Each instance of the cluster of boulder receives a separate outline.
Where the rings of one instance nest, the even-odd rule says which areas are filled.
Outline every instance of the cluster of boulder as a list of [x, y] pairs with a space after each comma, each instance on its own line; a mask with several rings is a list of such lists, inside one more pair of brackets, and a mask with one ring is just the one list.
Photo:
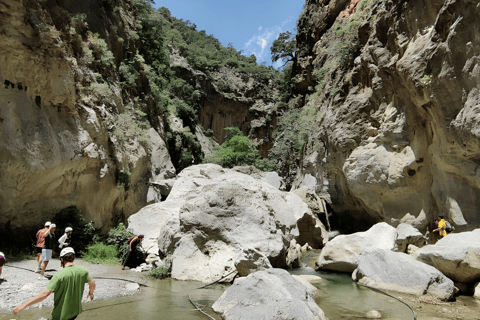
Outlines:
[[480, 275], [480, 229], [456, 234], [450, 234], [432, 245], [422, 246], [426, 241], [418, 230], [408, 224], [403, 223], [395, 228], [383, 222], [375, 225], [366, 232], [360, 232], [349, 235], [340, 235], [326, 244], [316, 263], [317, 269], [347, 272], [352, 272], [352, 279], [360, 284], [380, 289], [401, 292], [418, 295], [428, 294], [442, 300], [452, 300], [459, 290], [463, 291], [474, 290], [479, 287]]
[[317, 269], [338, 271], [352, 273], [352, 279], [360, 284], [380, 289], [396, 291], [419, 295], [430, 294], [442, 300], [451, 300], [461, 287], [471, 288], [474, 283], [480, 281], [480, 230], [449, 235], [435, 244], [425, 246], [427, 240], [417, 228], [422, 222], [417, 219], [402, 219], [396, 228], [384, 222], [376, 224], [367, 231], [346, 235], [339, 235], [329, 241], [329, 234], [315, 212], [301, 194], [279, 190], [277, 180], [249, 167], [225, 169], [212, 163], [188, 167], [179, 174], [166, 200], [147, 206], [129, 218], [129, 227], [132, 232], [145, 234], [143, 246], [149, 254], [146, 262], [158, 266], [162, 264], [162, 258], [170, 253], [172, 264], [172, 277], [179, 280], [195, 280], [209, 283], [220, 280], [228, 282], [238, 275], [235, 282], [213, 306], [226, 319], [240, 319], [250, 313], [249, 319], [261, 319], [267, 311], [272, 319], [277, 314], [288, 315], [292, 314], [301, 315], [300, 319], [325, 319], [325, 315], [313, 300], [316, 289], [304, 279], [295, 278], [282, 269], [301, 266], [301, 252], [308, 249], [324, 248], [316, 263]]

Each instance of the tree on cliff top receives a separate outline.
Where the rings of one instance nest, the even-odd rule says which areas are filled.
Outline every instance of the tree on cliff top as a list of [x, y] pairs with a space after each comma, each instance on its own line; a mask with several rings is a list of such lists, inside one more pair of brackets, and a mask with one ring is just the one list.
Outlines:
[[272, 62], [275, 62], [281, 59], [285, 66], [289, 62], [294, 60], [295, 56], [296, 41], [295, 36], [289, 31], [286, 32], [281, 33], [278, 37], [273, 43], [270, 49], [272, 56]]

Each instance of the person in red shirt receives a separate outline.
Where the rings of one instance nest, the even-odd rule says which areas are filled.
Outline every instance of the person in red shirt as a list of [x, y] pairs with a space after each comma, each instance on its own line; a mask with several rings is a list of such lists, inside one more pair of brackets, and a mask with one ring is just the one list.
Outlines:
[[36, 245], [37, 257], [37, 268], [35, 272], [38, 273], [42, 272], [41, 271], [42, 255], [42, 250], [44, 246], [45, 242], [45, 237], [43, 236], [45, 233], [49, 228], [51, 224], [48, 220], [45, 224], [44, 228], [39, 230], [36, 235], [37, 241]]

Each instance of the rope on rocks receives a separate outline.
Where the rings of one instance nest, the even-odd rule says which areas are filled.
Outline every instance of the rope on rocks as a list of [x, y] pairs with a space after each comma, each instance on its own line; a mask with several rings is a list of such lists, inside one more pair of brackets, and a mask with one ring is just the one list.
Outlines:
[[379, 289], [365, 285], [360, 284], [356, 283], [359, 285], [367, 288], [373, 291], [378, 292], [385, 295], [395, 299], [400, 302], [407, 306], [412, 312], [413, 314], [413, 319], [416, 320], [417, 318], [416, 312], [414, 310], [410, 305], [398, 298], [383, 291]]

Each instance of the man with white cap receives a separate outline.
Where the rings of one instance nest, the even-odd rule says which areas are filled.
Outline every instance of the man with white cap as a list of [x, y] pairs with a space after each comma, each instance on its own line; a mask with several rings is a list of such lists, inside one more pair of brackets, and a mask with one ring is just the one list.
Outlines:
[[70, 246], [71, 240], [71, 235], [73, 231], [74, 230], [70, 227], [66, 227], [64, 235], [58, 240], [59, 244], [59, 248], [62, 249], [63, 247], [67, 247]]
[[75, 253], [72, 247], [67, 247], [62, 250], [60, 254], [60, 258], [63, 269], [54, 275], [45, 289], [36, 296], [18, 307], [14, 311], [14, 315], [31, 305], [40, 302], [49, 296], [54, 291], [54, 307], [50, 319], [55, 320], [74, 320], [78, 315], [82, 313], [82, 307], [81, 302], [86, 282], [89, 286], [89, 292], [86, 298], [94, 299], [95, 282], [88, 272], [87, 268], [74, 264]]
[[43, 233], [43, 236], [45, 240], [43, 249], [42, 250], [43, 262], [42, 266], [41, 275], [43, 277], [47, 266], [52, 256], [55, 243], [55, 235], [54, 233], [56, 229], [56, 226], [53, 222], [48, 229]]
[[47, 221], [44, 226], [44, 228], [39, 230], [36, 235], [37, 241], [36, 245], [37, 257], [37, 268], [35, 272], [39, 273], [41, 272], [42, 254], [42, 250], [45, 243], [45, 237], [43, 237], [43, 234], [47, 231], [51, 224], [51, 222]]

